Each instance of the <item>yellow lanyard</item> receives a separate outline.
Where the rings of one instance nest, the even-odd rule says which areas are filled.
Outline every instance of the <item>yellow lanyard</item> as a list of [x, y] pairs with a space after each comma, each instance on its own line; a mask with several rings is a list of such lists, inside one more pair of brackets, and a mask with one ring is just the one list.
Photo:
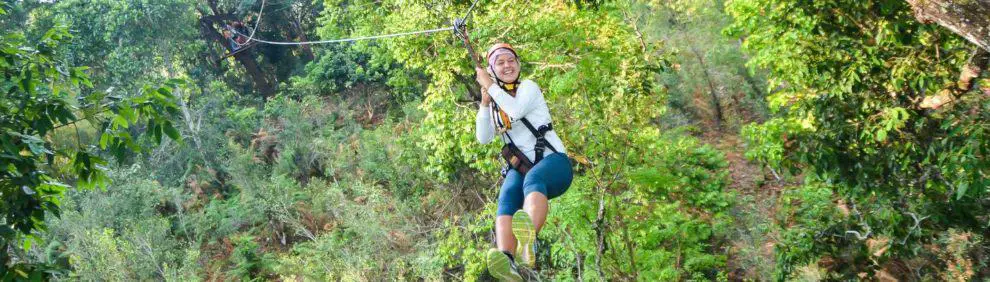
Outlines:
[[[511, 120], [507, 114], [499, 107], [493, 102], [494, 108], [498, 108], [498, 117], [500, 122], [495, 122], [497, 134], [502, 134], [506, 132], [512, 128], [511, 124]], [[519, 83], [515, 83], [509, 84], [510, 83], [500, 84], [503, 89], [507, 90], [506, 92], [511, 96], [515, 97], [517, 87]]]

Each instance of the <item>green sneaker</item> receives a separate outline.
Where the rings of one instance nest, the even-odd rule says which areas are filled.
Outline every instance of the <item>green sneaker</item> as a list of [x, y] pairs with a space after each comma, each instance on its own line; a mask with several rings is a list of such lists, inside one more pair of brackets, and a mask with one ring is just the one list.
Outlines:
[[517, 245], [516, 254], [522, 264], [530, 268], [535, 268], [535, 243], [536, 235], [534, 226], [530, 217], [525, 211], [518, 211], [512, 218], [512, 230], [517, 240]]
[[487, 253], [487, 264], [489, 273], [498, 280], [501, 281], [520, 282], [524, 281], [517, 269], [516, 263], [512, 260], [504, 253], [495, 248], [491, 248]]

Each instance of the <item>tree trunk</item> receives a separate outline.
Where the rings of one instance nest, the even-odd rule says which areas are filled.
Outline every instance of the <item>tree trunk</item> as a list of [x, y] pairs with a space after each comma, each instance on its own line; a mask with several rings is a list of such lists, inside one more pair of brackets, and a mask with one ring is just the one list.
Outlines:
[[251, 77], [256, 88], [266, 100], [274, 95], [275, 90], [268, 78], [258, 65], [251, 52], [242, 52], [233, 56], [240, 64], [244, 66], [248, 73]]
[[476, 102], [481, 102], [481, 91], [480, 87], [477, 82], [474, 81], [473, 77], [470, 77], [459, 74], [456, 72], [452, 72], [452, 74], [456, 80], [465, 86], [468, 91], [469, 99]]
[[[231, 14], [225, 14], [219, 11], [216, 5], [215, 1], [208, 1], [209, 7], [213, 13], [212, 15], [200, 9], [201, 17], [199, 21], [201, 36], [218, 43], [228, 52], [234, 51], [228, 42], [216, 27], [225, 20], [239, 20]], [[266, 100], [274, 95], [274, 87], [267, 75], [262, 70], [255, 59], [249, 49], [245, 52], [241, 52], [233, 56], [245, 69], [255, 85], [255, 89], [260, 92]]]
[[[303, 27], [298, 18], [293, 18], [292, 24], [298, 34], [298, 40], [305, 42], [309, 40]], [[310, 45], [302, 45], [300, 46], [302, 50], [305, 61], [308, 62], [315, 60], [315, 56]]]
[[706, 81], [709, 87], [713, 105], [715, 109], [715, 123], [717, 131], [721, 131], [722, 127], [722, 122], [724, 119], [722, 106], [716, 89], [713, 81], [709, 72], [706, 64], [701, 54], [692, 46], [690, 49], [697, 59], [701, 68], [702, 68]]
[[990, 15], [990, 0], [969, 0], [965, 1], [953, 0], [906, 0], [912, 6], [916, 18], [923, 23], [930, 23], [934, 22], [965, 38], [969, 41], [986, 50], [990, 51]]
[[593, 226], [596, 233], [596, 246], [597, 244], [595, 260], [596, 268], [599, 278], [603, 279], [606, 277], [603, 270], [602, 264], [605, 248], [606, 223], [605, 220], [605, 198], [604, 194], [606, 193], [604, 188], [602, 188], [599, 197], [599, 204], [597, 216]]

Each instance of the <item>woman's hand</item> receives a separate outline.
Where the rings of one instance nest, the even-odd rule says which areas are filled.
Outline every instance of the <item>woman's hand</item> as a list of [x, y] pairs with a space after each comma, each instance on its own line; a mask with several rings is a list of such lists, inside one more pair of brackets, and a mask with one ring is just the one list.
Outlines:
[[490, 105], [491, 101], [492, 100], [490, 95], [488, 92], [487, 88], [481, 88], [480, 90], [482, 98], [481, 103], [482, 106], [487, 107]]
[[489, 74], [483, 68], [477, 67], [476, 68], [476, 80], [483, 89], [488, 89], [494, 82], [491, 78]]

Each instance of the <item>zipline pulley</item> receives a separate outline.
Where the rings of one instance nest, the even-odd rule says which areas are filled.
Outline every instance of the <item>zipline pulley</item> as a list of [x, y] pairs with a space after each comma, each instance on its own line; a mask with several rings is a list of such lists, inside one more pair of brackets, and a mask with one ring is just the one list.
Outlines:
[[470, 39], [465, 28], [466, 28], [466, 20], [462, 18], [457, 18], [454, 22], [453, 28], [455, 35], [462, 39], [464, 45], [468, 52], [472, 62], [476, 68], [480, 68], [483, 64], [481, 59], [473, 48], [473, 44]]

